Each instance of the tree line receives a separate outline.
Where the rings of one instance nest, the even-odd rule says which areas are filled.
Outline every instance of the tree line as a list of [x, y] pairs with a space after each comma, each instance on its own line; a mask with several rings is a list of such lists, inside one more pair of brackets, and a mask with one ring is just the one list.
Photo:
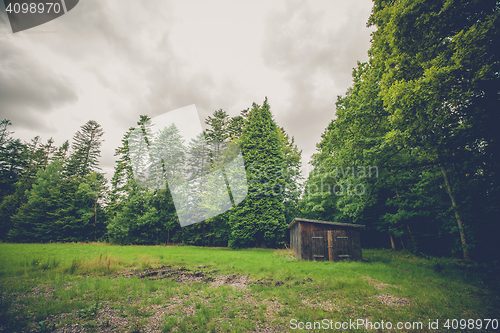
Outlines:
[[120, 244], [151, 244], [182, 243], [205, 246], [223, 246], [242, 247], [257, 246], [272, 247], [283, 246], [285, 238], [285, 227], [297, 214], [297, 200], [300, 195], [301, 152], [283, 128], [278, 127], [272, 117], [267, 98], [262, 105], [253, 104], [251, 109], [243, 110], [237, 117], [230, 117], [224, 110], [217, 110], [205, 120], [207, 128], [202, 137], [211, 144], [212, 151], [201, 152], [196, 137], [186, 144], [175, 124], [153, 134], [160, 149], [171, 159], [185, 159], [193, 168], [169, 170], [167, 164], [163, 163], [163, 173], [171, 173], [177, 177], [185, 176], [194, 170], [200, 171], [200, 157], [207, 160], [205, 169], [216, 171], [216, 155], [223, 145], [231, 143], [241, 147], [247, 173], [248, 195], [238, 206], [217, 216], [189, 226], [181, 228], [167, 180], [163, 187], [150, 189], [144, 186], [133, 169], [136, 158], [132, 144], [137, 129], [150, 132], [151, 120], [148, 116], [142, 115], [136, 125], [127, 131], [115, 153], [117, 158], [114, 173], [109, 183], [100, 171], [98, 160], [104, 131], [98, 123], [92, 120], [83, 125], [73, 138], [71, 144], [67, 141], [60, 147], [55, 147], [52, 138], [43, 144], [38, 136], [29, 143], [14, 139], [9, 129], [10, 121], [2, 120], [0, 131], [1, 163], [0, 167], [1, 189], [0, 217], [2, 241], [30, 242], [107, 241]]

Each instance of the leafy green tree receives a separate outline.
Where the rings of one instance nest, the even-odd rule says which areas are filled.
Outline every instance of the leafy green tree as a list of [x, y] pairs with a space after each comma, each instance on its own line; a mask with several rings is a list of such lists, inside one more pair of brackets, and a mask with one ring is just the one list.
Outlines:
[[284, 162], [283, 145], [278, 128], [272, 118], [269, 105], [266, 99], [261, 107], [254, 103], [248, 117], [248, 122], [242, 133], [240, 144], [242, 150], [247, 171], [248, 194], [244, 201], [231, 211], [230, 220], [231, 233], [229, 245], [233, 247], [266, 246], [274, 247], [280, 244], [283, 240], [286, 223], [284, 214], [283, 195], [285, 184], [285, 178], [283, 174]]
[[303, 179], [301, 171], [301, 157], [302, 151], [298, 149], [297, 145], [295, 143], [294, 137], [290, 137], [285, 131], [286, 130], [282, 127], [278, 128], [281, 139], [283, 143], [283, 150], [284, 162], [283, 175], [285, 178], [285, 186], [283, 191], [283, 195], [285, 214], [285, 219], [288, 224], [291, 223], [293, 219], [299, 215], [298, 203], [302, 190], [302, 184]]
[[[369, 63], [361, 64], [353, 71], [353, 86], [337, 102], [337, 117], [331, 122], [318, 145], [318, 153], [313, 156], [314, 171], [308, 179], [301, 209], [306, 215], [325, 216], [334, 219], [361, 222], [376, 230], [389, 234], [393, 249], [399, 246], [441, 255], [445, 247], [454, 255], [459, 247], [464, 258], [470, 258], [469, 249], [476, 249], [476, 253], [489, 253], [498, 246], [481, 230], [491, 228], [494, 224], [499, 191], [497, 172], [492, 170], [498, 169], [498, 117], [494, 116], [499, 104], [499, 58], [495, 48], [499, 41], [499, 8], [495, 1], [376, 1], [369, 24], [378, 27], [373, 35]], [[345, 184], [355, 181], [363, 185], [368, 195], [359, 197], [330, 195], [332, 186]], [[380, 176], [363, 178], [353, 173], [332, 176], [332, 171], [348, 169], [353, 166], [377, 166], [380, 170]]]
[[420, 0], [416, 1], [398, 1], [391, 3], [376, 1], [370, 23], [377, 26], [371, 50], [374, 64], [385, 71], [380, 80], [384, 105], [391, 116], [392, 129], [387, 136], [389, 143], [419, 148], [426, 154], [428, 160], [439, 166], [458, 226], [464, 258], [470, 258], [466, 223], [463, 218], [457, 193], [453, 189], [452, 174], [458, 165], [476, 160], [476, 164], [472, 173], [487, 172], [489, 178], [496, 181], [494, 167], [498, 165], [498, 158], [491, 159], [498, 151], [498, 131], [492, 129], [492, 124], [499, 124], [498, 117], [494, 115], [498, 106], [500, 58], [496, 49], [500, 41], [499, 24], [500, 13], [497, 1], [440, 1]]

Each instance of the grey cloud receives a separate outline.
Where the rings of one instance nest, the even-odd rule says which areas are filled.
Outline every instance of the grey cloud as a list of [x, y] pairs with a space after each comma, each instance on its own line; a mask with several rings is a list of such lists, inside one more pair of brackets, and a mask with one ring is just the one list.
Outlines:
[[43, 116], [59, 106], [76, 101], [78, 97], [72, 87], [72, 83], [68, 78], [58, 75], [43, 67], [43, 63], [35, 61], [26, 52], [21, 49], [16, 47], [11, 43], [3, 41], [0, 50], [0, 113], [2, 118], [8, 118], [17, 126], [21, 128], [34, 129], [41, 131], [47, 131], [49, 125], [44, 122]]
[[[369, 30], [365, 27], [369, 13], [367, 4], [354, 4], [341, 1], [330, 1], [328, 8], [314, 9], [310, 2], [298, 1], [287, 1], [284, 10], [271, 12], [268, 17], [262, 55], [266, 65], [283, 73], [290, 87], [290, 97], [288, 107], [282, 114], [276, 116], [278, 121], [302, 145], [304, 157], [309, 158], [314, 151], [314, 144], [318, 142], [321, 134], [334, 117], [336, 96], [344, 93], [351, 84], [351, 74], [357, 60], [368, 60], [367, 51], [369, 47]], [[326, 29], [328, 16], [335, 16], [334, 28]], [[323, 84], [328, 84], [330, 90], [325, 92]]]

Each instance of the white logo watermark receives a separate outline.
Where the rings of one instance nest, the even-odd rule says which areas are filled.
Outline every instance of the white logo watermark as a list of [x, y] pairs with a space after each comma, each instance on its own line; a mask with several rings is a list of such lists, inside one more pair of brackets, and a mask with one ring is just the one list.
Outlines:
[[245, 169], [242, 155], [238, 145], [222, 142], [209, 142], [205, 138], [195, 104], [158, 116], [133, 129], [128, 138], [129, 154], [135, 180], [138, 185], [150, 189], [169, 189], [174, 203], [181, 226], [187, 226], [221, 214], [240, 203], [246, 196], [248, 192]]

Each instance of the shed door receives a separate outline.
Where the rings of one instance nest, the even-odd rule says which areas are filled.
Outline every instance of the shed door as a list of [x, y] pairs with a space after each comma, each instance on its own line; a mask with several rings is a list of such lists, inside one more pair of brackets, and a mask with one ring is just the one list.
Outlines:
[[324, 260], [328, 260], [328, 256], [327, 247], [328, 246], [327, 231], [319, 231], [315, 230], [317, 231], [312, 231], [312, 248], [313, 260], [317, 260], [320, 261]]
[[349, 236], [351, 235], [345, 230], [332, 230], [331, 233], [332, 241], [331, 239], [332, 249], [332, 256], [334, 261], [337, 261], [345, 259], [353, 259], [352, 256], [352, 241]]

